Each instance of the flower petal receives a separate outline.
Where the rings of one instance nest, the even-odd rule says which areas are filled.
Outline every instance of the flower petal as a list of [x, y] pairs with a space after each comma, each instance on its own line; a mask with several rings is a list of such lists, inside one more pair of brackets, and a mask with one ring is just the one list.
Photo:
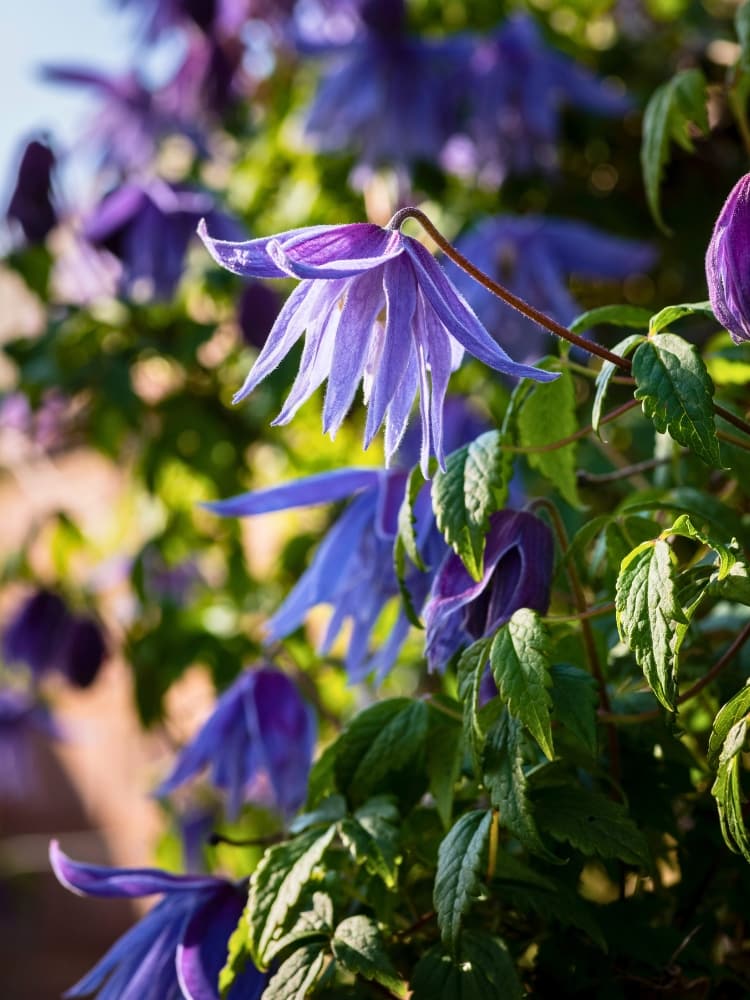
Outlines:
[[371, 223], [356, 223], [333, 227], [313, 227], [290, 239], [284, 234], [268, 242], [268, 252], [275, 265], [282, 273], [301, 278], [341, 278], [354, 276], [379, 266], [403, 253], [404, 249], [403, 237], [397, 231], [384, 229]]
[[349, 468], [334, 470], [296, 480], [274, 487], [248, 492], [225, 500], [202, 504], [206, 509], [223, 516], [247, 516], [338, 501], [346, 498], [362, 489], [375, 485], [380, 475], [379, 470], [366, 468]]
[[320, 232], [336, 227], [323, 226], [307, 227], [303, 229], [293, 229], [277, 235], [242, 242], [213, 239], [208, 233], [205, 219], [201, 219], [197, 228], [197, 232], [213, 259], [221, 266], [234, 273], [245, 277], [268, 278], [286, 278], [287, 273], [274, 264], [267, 251], [268, 245], [272, 240], [285, 240], [301, 233]]

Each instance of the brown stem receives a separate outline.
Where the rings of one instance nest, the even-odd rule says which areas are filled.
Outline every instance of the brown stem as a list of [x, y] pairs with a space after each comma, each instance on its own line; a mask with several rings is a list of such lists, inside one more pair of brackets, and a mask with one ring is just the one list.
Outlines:
[[647, 460], [617, 469], [610, 472], [597, 474], [582, 470], [577, 471], [577, 480], [579, 484], [595, 485], [612, 482], [633, 477], [647, 471], [652, 470], [670, 462], [672, 458], [657, 458]]
[[552, 615], [544, 618], [545, 623], [554, 624], [571, 623], [587, 619], [591, 619], [608, 614], [615, 610], [615, 605], [612, 601], [606, 604], [597, 608], [593, 608], [579, 614], [563, 616]]
[[[750, 623], [749, 621], [725, 652], [708, 672], [677, 698], [677, 705], [683, 704], [697, 695], [723, 671], [750, 636]], [[628, 714], [618, 714], [599, 710], [599, 718], [603, 721], [615, 724], [632, 724], [659, 718], [663, 712], [658, 708], [644, 713]]]
[[[504, 446], [504, 450], [510, 453], [525, 454], [551, 452], [583, 438], [592, 433], [594, 427], [590, 424], [563, 438], [545, 444], [524, 446]], [[615, 408], [604, 415], [600, 420], [600, 425], [610, 422], [639, 405], [639, 401], [634, 399]]]

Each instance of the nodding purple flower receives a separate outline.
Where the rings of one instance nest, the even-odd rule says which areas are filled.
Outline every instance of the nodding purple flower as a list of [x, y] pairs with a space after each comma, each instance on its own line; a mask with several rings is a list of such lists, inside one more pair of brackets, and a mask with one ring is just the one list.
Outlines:
[[316, 722], [311, 708], [302, 698], [293, 682], [279, 670], [267, 666], [245, 671], [220, 697], [214, 711], [192, 741], [181, 752], [170, 774], [157, 790], [157, 795], [166, 795], [207, 768], [211, 769], [211, 783], [228, 794], [228, 816], [235, 819], [244, 802], [253, 801], [275, 808], [287, 818], [295, 813], [304, 802], [316, 735]]
[[48, 145], [33, 139], [25, 147], [18, 170], [16, 184], [7, 209], [6, 215], [8, 219], [18, 224], [28, 242], [34, 244], [43, 242], [50, 230], [57, 224], [58, 216], [53, 197], [52, 179], [56, 161], [54, 154]]
[[495, 631], [519, 609], [528, 608], [544, 613], [548, 607], [553, 566], [554, 544], [550, 529], [541, 521], [530, 513], [504, 510], [492, 515], [486, 542], [483, 577], [478, 582], [470, 576], [459, 557], [451, 552], [437, 571], [423, 614], [426, 631], [426, 653], [430, 670], [443, 669], [451, 657], [462, 647]]
[[[521, 216], [505, 215], [485, 219], [456, 241], [456, 247], [475, 265], [519, 296], [563, 325], [567, 325], [582, 311], [568, 289], [571, 276], [591, 279], [624, 279], [628, 275], [649, 270], [655, 259], [654, 249], [646, 243], [612, 236], [590, 225], [577, 221], [534, 215]], [[449, 265], [450, 275], [485, 327], [523, 361], [535, 360], [548, 351], [549, 335], [536, 324], [502, 302], [455, 266]]]
[[[219, 1000], [218, 978], [226, 959], [229, 938], [239, 922], [248, 896], [246, 886], [213, 876], [179, 875], [148, 868], [133, 869], [110, 867], [75, 862], [60, 849], [56, 840], [50, 843], [50, 861], [55, 875], [62, 886], [79, 895], [107, 898], [136, 898], [158, 894], [163, 896], [162, 900], [116, 943], [87, 975], [66, 992], [65, 997], [78, 997], [95, 993], [103, 1000]], [[227, 995], [229, 1000], [259, 1000], [268, 982], [269, 974], [260, 972], [248, 961]]]
[[706, 274], [710, 301], [715, 316], [730, 334], [735, 344], [750, 340], [750, 174], [746, 174], [733, 187], [717, 219], [706, 256]]
[[40, 737], [58, 739], [62, 735], [48, 709], [28, 691], [14, 688], [0, 688], [0, 801], [21, 800], [28, 797], [34, 786], [36, 769], [34, 755], [34, 743]]
[[42, 589], [32, 594], [19, 608], [6, 626], [1, 641], [3, 658], [10, 665], [25, 664], [36, 678], [54, 670], [61, 672], [74, 685], [85, 689], [93, 683], [106, 656], [106, 643], [102, 629], [98, 622], [90, 617], [74, 615], [60, 596], [50, 591]]
[[435, 161], [452, 130], [456, 105], [455, 84], [463, 68], [469, 50], [465, 39], [428, 39], [410, 35], [406, 29], [406, 14], [403, 0], [362, 4], [361, 18], [364, 28], [349, 41], [339, 45], [311, 44], [301, 46], [309, 54], [319, 54], [330, 58], [331, 67], [320, 83], [307, 116], [305, 132], [318, 151], [353, 150], [362, 162], [371, 166], [383, 162], [409, 165], [417, 161]]
[[569, 107], [604, 115], [621, 115], [631, 107], [631, 101], [616, 89], [552, 48], [545, 41], [532, 17], [518, 13], [507, 20], [493, 37], [477, 39], [459, 83], [468, 114], [463, 131], [453, 136], [443, 153], [442, 164], [452, 172], [477, 176], [486, 186], [497, 186], [508, 174], [551, 169], [556, 165], [562, 110]]
[[450, 374], [460, 363], [464, 350], [505, 375], [548, 381], [555, 375], [516, 362], [495, 342], [426, 248], [412, 237], [371, 224], [309, 227], [242, 243], [212, 239], [203, 222], [198, 231], [216, 262], [242, 276], [265, 278], [292, 276], [303, 279], [287, 300], [257, 360], [234, 402], [244, 399], [274, 369], [302, 335], [306, 334], [299, 372], [275, 425], [287, 423], [326, 378], [328, 383], [323, 412], [323, 430], [333, 436], [341, 426], [362, 380], [368, 409], [364, 439], [366, 448], [384, 421], [386, 462], [390, 461], [406, 428], [415, 396], [419, 391], [422, 434], [421, 466], [426, 476], [431, 452], [444, 466], [443, 409]]
[[208, 212], [216, 227], [237, 236], [240, 228], [215, 210], [213, 199], [207, 193], [173, 187], [162, 181], [155, 180], [126, 183], [105, 197], [85, 221], [84, 236], [92, 246], [106, 250], [120, 262], [122, 268], [120, 282], [123, 292], [137, 299], [157, 298], [168, 300], [174, 293], [183, 271], [184, 258], [199, 219]]

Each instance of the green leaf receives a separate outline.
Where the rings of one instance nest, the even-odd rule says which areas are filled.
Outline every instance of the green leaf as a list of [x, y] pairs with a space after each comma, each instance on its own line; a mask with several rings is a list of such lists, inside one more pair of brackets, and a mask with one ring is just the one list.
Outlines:
[[741, 49], [740, 56], [738, 61], [741, 68], [746, 71], [750, 70], [750, 3], [744, 2], [737, 9], [735, 15], [735, 29]]
[[599, 307], [589, 310], [578, 316], [568, 327], [573, 333], [579, 333], [601, 324], [607, 324], [647, 330], [651, 316], [649, 311], [641, 307], [624, 304], [614, 304]]
[[326, 952], [317, 944], [308, 944], [292, 953], [282, 964], [271, 979], [262, 995], [262, 1000], [304, 1000], [318, 978], [326, 963]]
[[237, 926], [230, 936], [227, 947], [227, 958], [223, 967], [220, 972], [218, 985], [221, 998], [225, 998], [229, 992], [237, 976], [241, 975], [250, 959], [248, 913], [246, 904]]
[[290, 823], [289, 830], [292, 834], [300, 833], [315, 825], [324, 823], [330, 825], [343, 817], [346, 812], [346, 802], [342, 795], [332, 795], [322, 801], [315, 810], [301, 814]]
[[651, 419], [659, 432], [668, 432], [675, 441], [691, 449], [698, 457], [711, 466], [720, 467], [721, 461], [713, 411], [713, 385], [704, 363], [695, 346], [672, 334], [662, 334], [641, 344], [634, 355], [632, 372], [637, 384], [634, 397], [642, 401], [644, 414]]
[[640, 495], [624, 500], [617, 509], [623, 513], [637, 511], [669, 511], [677, 514], [688, 513], [694, 525], [700, 528], [707, 524], [726, 537], [741, 537], [743, 533], [743, 523], [735, 510], [711, 496], [697, 489], [689, 487], [678, 487], [674, 489], [659, 493], [657, 497]]
[[405, 698], [398, 698], [378, 703], [358, 714], [349, 724], [339, 740], [335, 768], [338, 786], [351, 798], [362, 801], [375, 792], [382, 790], [379, 786], [388, 775], [401, 769], [423, 749], [428, 725], [428, 708], [424, 702]]
[[633, 652], [652, 690], [662, 705], [674, 712], [677, 692], [677, 662], [678, 624], [686, 624], [686, 619], [677, 601], [673, 573], [671, 550], [665, 541], [658, 539], [653, 542], [644, 542], [623, 559], [617, 580], [615, 597], [617, 626], [621, 637]]
[[424, 571], [425, 567], [419, 551], [416, 533], [416, 519], [414, 508], [417, 498], [425, 483], [420, 467], [416, 466], [411, 471], [408, 477], [404, 497], [398, 513], [398, 536], [402, 541], [405, 552], [411, 560], [420, 570]]
[[270, 964], [286, 951], [294, 944], [297, 948], [302, 943], [316, 941], [321, 945], [327, 941], [333, 930], [333, 905], [330, 896], [321, 892], [314, 892], [312, 898], [312, 903], [310, 907], [300, 912], [291, 928], [279, 938], [275, 938], [269, 945], [266, 951], [266, 961]]
[[464, 650], [460, 657], [457, 669], [458, 692], [462, 707], [464, 735], [474, 761], [475, 768], [479, 771], [479, 763], [485, 736], [484, 729], [480, 722], [478, 700], [482, 678], [489, 656], [492, 640], [487, 638], [479, 640]]
[[481, 877], [481, 867], [492, 819], [492, 812], [487, 810], [474, 810], [461, 816], [440, 844], [435, 878], [433, 898], [442, 939], [446, 946], [453, 952], [456, 948], [464, 915], [479, 892]]
[[710, 738], [707, 757], [709, 766], [714, 770], [718, 769], [723, 748], [733, 727], [750, 713], [750, 685], [746, 685], [729, 700], [719, 711], [714, 721]]
[[456, 956], [446, 953], [438, 945], [430, 950], [415, 967], [411, 983], [412, 991], [411, 1000], [491, 1000], [495, 998], [506, 1000], [521, 1000], [523, 993], [513, 961], [504, 943], [500, 939], [474, 929], [469, 933], [462, 935]]
[[507, 499], [509, 479], [509, 460], [503, 453], [503, 439], [499, 431], [493, 430], [481, 435], [476, 440], [447, 456], [445, 471], [438, 470], [432, 482], [432, 503], [437, 523], [447, 542], [461, 559], [472, 577], [477, 580], [482, 578], [485, 540], [490, 515], [501, 508]]
[[[399, 857], [398, 850], [399, 830], [384, 816], [380, 816], [375, 812], [359, 812], [354, 817], [342, 820], [339, 826], [339, 834], [343, 843], [353, 858], [369, 872], [382, 880], [389, 889], [396, 886]], [[374, 799], [370, 802], [376, 803], [379, 799]]]
[[595, 681], [587, 672], [564, 663], [551, 667], [553, 712], [553, 716], [590, 754], [595, 755], [597, 751], [596, 720], [596, 710], [598, 701]]
[[709, 301], [694, 303], [684, 303], [667, 306], [652, 316], [649, 322], [649, 336], [659, 334], [673, 323], [686, 316], [701, 315], [714, 318], [713, 310]]
[[394, 568], [403, 605], [404, 612], [408, 620], [415, 628], [424, 629], [410, 591], [406, 582], [406, 549], [402, 537], [398, 535], [395, 541], [393, 554], [394, 558]]
[[280, 938], [283, 925], [291, 908], [296, 904], [302, 891], [309, 882], [313, 871], [331, 842], [336, 831], [336, 826], [332, 826], [323, 832], [314, 828], [287, 842], [274, 846], [267, 850], [251, 877], [248, 907], [250, 926], [249, 942], [254, 963], [261, 969], [267, 966], [266, 951], [276, 936]]
[[[592, 427], [596, 434], [601, 437], [599, 430], [603, 405], [611, 379], [618, 372], [618, 366], [609, 361], [604, 361], [595, 381], [595, 396], [592, 408]], [[633, 334], [622, 340], [613, 348], [613, 353], [626, 357], [639, 345], [645, 340], [644, 336], [639, 334]]]
[[727, 574], [720, 578], [717, 572], [712, 575], [706, 587], [706, 592], [708, 596], [722, 599], [750, 606], [750, 575], [746, 564], [736, 561]]
[[689, 514], [682, 514], [670, 528], [661, 533], [664, 538], [670, 535], [679, 535], [698, 542], [714, 550], [718, 558], [718, 579], [726, 577], [736, 562], [736, 557], [733, 551], [726, 545], [715, 541], [695, 527]]
[[510, 713], [528, 728], [548, 758], [553, 759], [554, 753], [550, 718], [551, 700], [548, 690], [550, 686], [548, 639], [546, 628], [536, 612], [524, 608], [515, 612], [509, 621], [498, 630], [493, 639], [490, 651], [491, 670], [501, 698], [507, 705]]
[[312, 766], [308, 781], [308, 792], [305, 807], [312, 810], [335, 790], [334, 766], [338, 749], [338, 741], [334, 741], [326, 747]]
[[375, 921], [364, 915], [356, 915], [346, 919], [339, 924], [332, 940], [332, 950], [337, 961], [351, 973], [379, 983], [397, 997], [406, 997], [407, 985], [397, 973], [385, 949], [381, 934]]
[[[740, 772], [742, 755], [747, 739], [748, 719], [746, 711], [729, 729], [719, 752], [717, 777], [710, 791], [716, 800], [723, 837], [730, 850], [741, 855], [750, 863], [750, 838], [744, 821], [743, 810], [745, 799], [741, 785]], [[734, 712], [738, 712], [742, 701], [735, 696]]]
[[435, 707], [435, 703], [444, 704], [448, 710], [456, 713], [460, 712], [460, 704], [442, 695], [437, 695], [430, 701], [430, 723], [427, 741], [427, 754], [426, 761], [430, 792], [434, 798], [438, 814], [445, 829], [449, 827], [451, 818], [455, 785], [459, 776], [464, 755], [464, 744], [462, 727], [460, 723]]
[[[523, 447], [537, 447], [550, 445], [575, 433], [578, 429], [574, 383], [571, 375], [566, 369], [555, 382], [536, 384], [526, 397], [518, 417], [519, 440]], [[553, 483], [566, 501], [576, 508], [581, 506], [577, 490], [576, 467], [577, 441], [552, 450], [529, 452], [525, 456], [529, 463]]]
[[649, 866], [649, 853], [645, 838], [622, 805], [598, 793], [584, 790], [571, 783], [537, 788], [533, 792], [535, 814], [540, 827], [556, 840], [568, 843], [585, 855], [595, 855], [605, 858], [617, 858], [631, 864]]
[[669, 159], [671, 141], [675, 142], [688, 152], [694, 149], [689, 129], [691, 123], [699, 128], [702, 133], [707, 134], [709, 130], [707, 111], [707, 83], [700, 69], [689, 69], [681, 71], [654, 92], [647, 105], [643, 120], [643, 137], [641, 151], [641, 164], [648, 203], [655, 221], [665, 232], [669, 232], [662, 218], [660, 206], [660, 189], [664, 168]]
[[500, 822], [529, 850], [552, 862], [558, 862], [542, 842], [526, 792], [526, 778], [523, 768], [523, 761], [520, 723], [505, 711], [488, 731], [482, 762], [483, 782], [489, 794], [491, 804], [499, 810]]

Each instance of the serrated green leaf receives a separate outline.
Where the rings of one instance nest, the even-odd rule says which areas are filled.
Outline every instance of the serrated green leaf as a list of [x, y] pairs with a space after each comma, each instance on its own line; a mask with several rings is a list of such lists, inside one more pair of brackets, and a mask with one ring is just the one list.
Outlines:
[[455, 785], [459, 775], [464, 755], [464, 745], [463, 732], [461, 724], [436, 708], [433, 702], [438, 701], [456, 713], [460, 711], [460, 705], [443, 695], [439, 695], [430, 702], [430, 723], [427, 741], [427, 754], [426, 761], [430, 792], [434, 797], [437, 811], [443, 825], [447, 830], [451, 819]]
[[710, 738], [707, 757], [709, 766], [715, 771], [719, 766], [720, 756], [732, 728], [750, 713], [750, 685], [746, 685], [738, 692], [719, 710], [714, 721]]
[[706, 463], [714, 467], [721, 467], [721, 461], [713, 411], [713, 386], [704, 363], [695, 346], [674, 335], [666, 333], [642, 343], [634, 354], [632, 373], [636, 381], [635, 398], [642, 402], [643, 411], [660, 433], [668, 432], [675, 441], [689, 448]]
[[622, 805], [597, 793], [582, 789], [571, 783], [534, 789], [533, 796], [535, 814], [540, 827], [556, 840], [569, 843], [583, 854], [623, 860], [628, 863], [645, 866], [649, 864], [648, 847], [644, 837]]
[[716, 553], [718, 560], [718, 578], [722, 579], [727, 576], [736, 561], [736, 557], [734, 553], [728, 546], [714, 540], [704, 533], [698, 530], [693, 524], [690, 515], [684, 514], [679, 516], [670, 528], [661, 533], [663, 537], [674, 534], [694, 540], [712, 549]]
[[558, 861], [545, 846], [540, 836], [526, 792], [526, 778], [523, 768], [520, 723], [505, 711], [488, 731], [482, 762], [483, 782], [489, 794], [491, 804], [499, 810], [500, 823], [512, 833], [527, 849], [554, 863]]
[[267, 850], [251, 877], [248, 906], [250, 929], [249, 940], [253, 961], [259, 969], [267, 967], [266, 950], [274, 939], [281, 937], [284, 923], [290, 910], [297, 902], [301, 893], [309, 882], [312, 872], [330, 844], [336, 831], [335, 825], [322, 832], [314, 827], [292, 840], [272, 847]]
[[[521, 445], [526, 448], [545, 446], [567, 437], [578, 430], [576, 411], [575, 390], [572, 375], [565, 370], [555, 382], [536, 384], [526, 397], [518, 417], [518, 427]], [[581, 506], [578, 495], [576, 471], [577, 441], [549, 451], [528, 452], [525, 456], [529, 463], [554, 484], [566, 501], [576, 508]]]
[[458, 693], [462, 708], [464, 737], [471, 752], [475, 770], [479, 771], [481, 754], [484, 742], [485, 734], [479, 719], [479, 692], [485, 667], [488, 662], [492, 639], [480, 639], [464, 650], [459, 660], [457, 672]]
[[621, 637], [633, 652], [652, 690], [662, 705], [674, 712], [677, 692], [677, 666], [676, 653], [678, 640], [677, 625], [687, 623], [683, 612], [677, 603], [670, 548], [664, 540], [640, 544], [623, 560], [617, 580], [615, 600], [617, 625]]
[[423, 572], [425, 568], [418, 546], [416, 534], [416, 519], [414, 508], [417, 498], [425, 483], [420, 467], [416, 466], [411, 471], [407, 480], [404, 497], [399, 509], [397, 522], [398, 528], [397, 537], [401, 539], [406, 554], [410, 559]]
[[406, 574], [406, 549], [402, 538], [399, 534], [395, 540], [393, 553], [394, 557], [394, 568], [403, 605], [404, 612], [409, 622], [418, 629], [423, 630], [424, 626], [421, 621], [405, 578]]
[[741, 855], [750, 863], [750, 838], [744, 821], [743, 808], [745, 797], [742, 789], [740, 775], [741, 755], [747, 740], [748, 720], [746, 715], [732, 725], [727, 733], [719, 754], [717, 775], [711, 790], [712, 794], [716, 800], [723, 837], [730, 850]]
[[227, 958], [220, 972], [218, 982], [220, 997], [225, 998], [229, 992], [236, 978], [242, 974], [250, 958], [248, 912], [246, 904], [237, 926], [230, 936], [227, 945]]
[[456, 956], [448, 954], [438, 946], [430, 950], [419, 962], [415, 968], [411, 982], [412, 992], [411, 1000], [489, 1000], [496, 997], [505, 1000], [521, 1000], [523, 993], [513, 961], [505, 945], [500, 939], [476, 930], [462, 935]]
[[548, 689], [551, 684], [547, 629], [536, 612], [526, 608], [517, 610], [507, 623], [500, 628], [494, 636], [490, 650], [490, 667], [501, 698], [507, 705], [510, 712], [530, 731], [548, 758], [553, 760], [554, 752], [550, 716], [552, 703]]
[[333, 905], [330, 896], [321, 892], [314, 892], [312, 898], [312, 902], [310, 906], [299, 913], [290, 929], [279, 938], [274, 938], [266, 949], [266, 960], [270, 965], [293, 945], [298, 946], [304, 942], [317, 941], [320, 948], [328, 939], [333, 930]]
[[645, 511], [666, 511], [689, 514], [694, 525], [701, 527], [708, 524], [716, 531], [720, 532], [726, 537], [740, 537], [743, 532], [743, 524], [736, 511], [713, 497], [691, 487], [679, 487], [665, 492], [659, 492], [656, 497], [642, 495], [628, 498], [619, 505], [618, 510], [622, 512]]
[[432, 503], [437, 523], [447, 542], [461, 559], [470, 575], [477, 580], [482, 578], [485, 540], [490, 515], [501, 508], [507, 499], [509, 480], [509, 459], [504, 455], [502, 435], [494, 429], [481, 435], [474, 441], [447, 456], [445, 471], [438, 470], [432, 482]]
[[614, 304], [594, 308], [585, 312], [576, 318], [568, 327], [573, 333], [580, 333], [597, 325], [604, 324], [647, 330], [651, 316], [650, 312], [644, 308], [625, 304]]
[[337, 961], [351, 973], [378, 982], [397, 997], [406, 997], [407, 985], [397, 973], [385, 948], [382, 936], [375, 921], [365, 915], [357, 915], [345, 919], [337, 926], [332, 942], [332, 950]]
[[705, 588], [707, 596], [718, 598], [750, 606], [750, 575], [747, 565], [736, 561], [726, 575], [721, 577], [715, 572], [710, 578]]
[[693, 303], [684, 303], [667, 306], [653, 315], [649, 322], [649, 335], [652, 336], [666, 330], [671, 324], [684, 317], [694, 315], [701, 315], [713, 318], [713, 311], [709, 301]]
[[262, 995], [262, 1000], [304, 1000], [318, 978], [326, 963], [326, 952], [317, 944], [309, 944], [293, 952], [282, 964], [271, 979]]
[[372, 874], [380, 878], [388, 888], [394, 888], [397, 880], [399, 830], [384, 818], [372, 814], [361, 819], [349, 818], [342, 820], [339, 826], [339, 834], [344, 845], [348, 849], [354, 860], [361, 864]]
[[[603, 405], [611, 379], [618, 372], [618, 366], [609, 361], [604, 361], [595, 381], [595, 396], [592, 407], [592, 427], [596, 434], [601, 437], [599, 430]], [[633, 334], [622, 340], [612, 349], [614, 353], [626, 357], [644, 340], [644, 336], [639, 334]]]
[[474, 810], [461, 816], [440, 844], [434, 886], [433, 899], [442, 940], [451, 951], [455, 951], [464, 915], [479, 891], [481, 879], [481, 869], [493, 814], [486, 810]]
[[597, 751], [596, 720], [596, 710], [598, 702], [596, 684], [591, 675], [579, 668], [565, 664], [558, 664], [551, 667], [553, 716], [590, 754], [595, 755]]
[[706, 135], [709, 129], [707, 110], [707, 83], [700, 69], [688, 69], [680, 72], [653, 93], [647, 105], [643, 120], [643, 136], [641, 150], [641, 164], [648, 204], [653, 216], [659, 227], [668, 232], [661, 214], [660, 203], [660, 188], [664, 169], [669, 159], [671, 141], [675, 142], [687, 151], [692, 151], [693, 145], [689, 129], [690, 123], [696, 126]]
[[316, 809], [299, 815], [289, 824], [289, 832], [293, 834], [299, 833], [317, 824], [323, 824], [330, 825], [343, 817], [346, 812], [346, 802], [342, 795], [332, 795], [322, 801]]

